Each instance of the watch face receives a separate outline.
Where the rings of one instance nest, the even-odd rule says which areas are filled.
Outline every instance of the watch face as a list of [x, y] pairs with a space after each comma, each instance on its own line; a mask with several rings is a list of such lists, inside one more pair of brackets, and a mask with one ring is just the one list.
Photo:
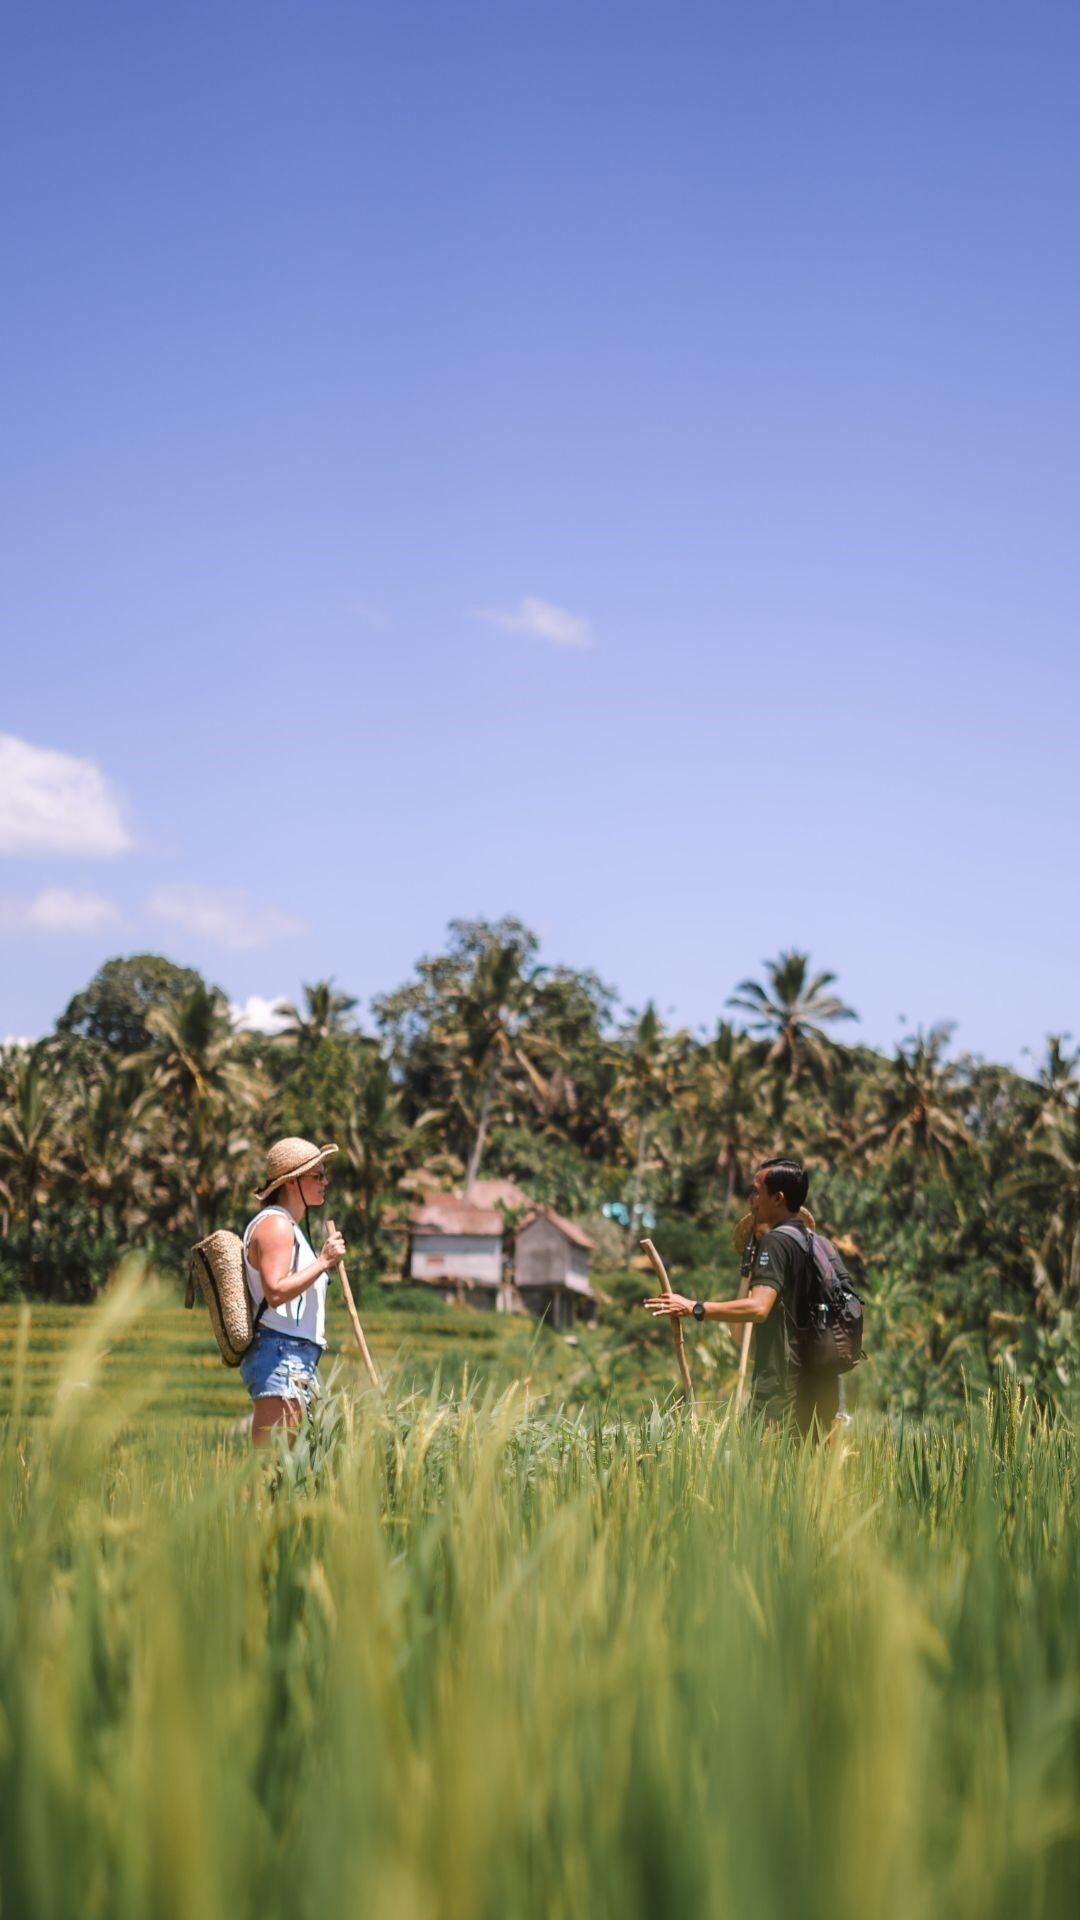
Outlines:
[[703, 1320], [705, 1316], [705, 1310], [703, 1301], [695, 1301], [693, 1308], [693, 1313], [695, 1318], [699, 1321]]

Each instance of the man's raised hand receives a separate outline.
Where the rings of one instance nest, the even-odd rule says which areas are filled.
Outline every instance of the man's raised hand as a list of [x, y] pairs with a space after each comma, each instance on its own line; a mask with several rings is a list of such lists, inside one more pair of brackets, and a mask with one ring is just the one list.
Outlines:
[[645, 1307], [654, 1317], [669, 1316], [679, 1318], [692, 1315], [694, 1302], [688, 1298], [673, 1292], [653, 1299], [648, 1299], [643, 1303]]

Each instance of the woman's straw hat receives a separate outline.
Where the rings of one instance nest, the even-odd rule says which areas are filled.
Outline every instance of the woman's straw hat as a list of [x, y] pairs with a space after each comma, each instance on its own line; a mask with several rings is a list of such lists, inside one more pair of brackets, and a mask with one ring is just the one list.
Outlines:
[[329, 1144], [320, 1147], [309, 1141], [298, 1137], [290, 1137], [277, 1141], [269, 1150], [266, 1157], [266, 1177], [264, 1186], [255, 1189], [257, 1199], [264, 1200], [286, 1181], [311, 1171], [338, 1152], [337, 1145]]

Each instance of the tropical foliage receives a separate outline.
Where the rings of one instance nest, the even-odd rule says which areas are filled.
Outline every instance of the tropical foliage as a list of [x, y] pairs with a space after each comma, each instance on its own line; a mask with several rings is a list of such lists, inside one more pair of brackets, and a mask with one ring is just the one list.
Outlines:
[[[452, 922], [444, 951], [420, 959], [411, 978], [374, 1001], [366, 1028], [353, 998], [331, 980], [308, 983], [298, 1004], [281, 1003], [278, 1034], [238, 1032], [222, 994], [195, 975], [151, 954], [109, 961], [38, 1044], [0, 1053], [0, 1287], [9, 1294], [89, 1298], [126, 1246], [137, 1245], [178, 1273], [188, 1245], [212, 1225], [243, 1219], [267, 1139], [285, 1131], [338, 1142], [332, 1205], [363, 1279], [395, 1279], [403, 1272], [405, 1213], [418, 1176], [461, 1188], [481, 1174], [514, 1177], [534, 1196], [591, 1226], [605, 1271], [627, 1264], [643, 1229], [662, 1241], [676, 1267], [719, 1289], [730, 1270], [730, 1229], [754, 1162], [771, 1151], [796, 1151], [811, 1169], [813, 1210], [844, 1247], [871, 1300], [871, 1329], [894, 1355], [883, 1390], [893, 1404], [917, 1412], [1009, 1371], [1051, 1397], [1065, 1391], [1074, 1367], [1080, 1266], [1080, 1058], [1067, 1036], [1050, 1036], [1042, 1061], [1027, 1074], [957, 1053], [946, 1028], [912, 1032], [889, 1057], [843, 1039], [857, 1020], [830, 973], [796, 950], [783, 953], [727, 996], [733, 1016], [703, 1035], [671, 1027], [654, 1001], [630, 1011], [595, 973], [542, 963], [535, 934], [512, 919]], [[601, 1279], [615, 1319], [626, 1289]]]

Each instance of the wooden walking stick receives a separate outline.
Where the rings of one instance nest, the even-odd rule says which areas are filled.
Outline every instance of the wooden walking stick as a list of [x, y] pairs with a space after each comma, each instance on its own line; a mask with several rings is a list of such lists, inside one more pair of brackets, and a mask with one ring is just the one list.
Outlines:
[[[687, 1397], [692, 1417], [696, 1418], [696, 1405], [693, 1385], [686, 1354], [681, 1320], [673, 1315], [671, 1322], [679, 1370]], [[640, 1242], [653, 1268], [660, 1285], [661, 1292], [667, 1297], [673, 1292], [663, 1261], [651, 1239], [645, 1238]]]
[[[382, 1383], [369, 1350], [358, 1316], [343, 1260], [337, 1263], [337, 1271], [341, 1284], [343, 1295], [353, 1328], [364, 1362], [373, 1384], [381, 1393]], [[333, 1234], [335, 1230], [332, 1220], [326, 1219], [326, 1234]]]
[[[752, 1215], [746, 1214], [737, 1224], [733, 1231], [733, 1245], [741, 1257], [740, 1268], [740, 1283], [737, 1295], [738, 1300], [744, 1298], [748, 1292], [755, 1245]], [[747, 1322], [743, 1328], [740, 1345], [738, 1374], [735, 1393], [734, 1408], [736, 1415], [740, 1412], [745, 1393], [753, 1323]]]

